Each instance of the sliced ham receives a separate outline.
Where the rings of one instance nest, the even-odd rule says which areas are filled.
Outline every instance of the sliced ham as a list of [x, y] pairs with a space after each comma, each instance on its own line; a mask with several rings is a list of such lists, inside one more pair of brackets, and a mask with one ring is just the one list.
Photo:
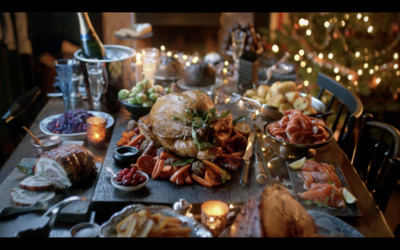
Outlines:
[[40, 191], [42, 192], [28, 190], [17, 187], [18, 188], [13, 188], [11, 191], [11, 197], [14, 204], [21, 206], [30, 206], [39, 201], [43, 202], [51, 199], [55, 196], [55, 192], [53, 191]]
[[35, 176], [30, 176], [26, 178], [19, 183], [20, 188], [27, 190], [34, 191], [50, 191], [54, 189], [54, 186], [52, 182], [46, 178], [39, 176], [37, 176], [33, 175]]
[[55, 193], [53, 190], [58, 189], [65, 189], [69, 188], [75, 184], [95, 175], [96, 171], [95, 159], [93, 153], [88, 149], [79, 145], [73, 144], [68, 144], [46, 152], [41, 155], [38, 159], [35, 166], [35, 174], [26, 178], [20, 182], [19, 187], [12, 190], [11, 194], [13, 202], [18, 205], [31, 205], [38, 201], [45, 201], [54, 197]]
[[59, 188], [69, 188], [74, 184], [96, 173], [96, 168], [94, 156], [92, 152], [86, 148], [75, 144], [68, 144], [46, 152], [40, 156], [36, 164], [35, 175], [43, 177], [53, 182], [54, 185]]

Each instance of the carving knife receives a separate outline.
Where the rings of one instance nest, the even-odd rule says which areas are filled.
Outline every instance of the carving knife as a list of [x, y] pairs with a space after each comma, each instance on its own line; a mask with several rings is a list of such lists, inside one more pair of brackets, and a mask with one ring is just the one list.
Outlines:
[[254, 132], [250, 132], [245, 152], [243, 156], [243, 158], [245, 161], [245, 165], [243, 170], [242, 175], [240, 182], [243, 186], [247, 184], [248, 178], [248, 174], [250, 163], [250, 159], [252, 155], [255, 139], [256, 133]]

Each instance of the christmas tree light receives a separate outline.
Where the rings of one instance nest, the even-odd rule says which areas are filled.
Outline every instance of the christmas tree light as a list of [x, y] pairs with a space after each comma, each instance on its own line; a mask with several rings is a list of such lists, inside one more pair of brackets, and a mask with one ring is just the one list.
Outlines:
[[294, 63], [297, 67], [298, 83], [303, 84], [310, 92], [317, 91], [316, 80], [319, 72], [326, 74], [340, 82], [359, 95], [361, 99], [373, 98], [374, 101], [363, 102], [366, 110], [375, 111], [379, 110], [400, 111], [400, 83], [399, 56], [400, 24], [399, 13], [372, 13], [289, 13], [290, 23], [283, 26], [281, 30], [270, 30], [267, 34], [273, 32], [273, 36], [267, 38], [267, 42], [280, 48], [270, 52], [277, 58], [288, 52], [290, 56], [288, 60]]

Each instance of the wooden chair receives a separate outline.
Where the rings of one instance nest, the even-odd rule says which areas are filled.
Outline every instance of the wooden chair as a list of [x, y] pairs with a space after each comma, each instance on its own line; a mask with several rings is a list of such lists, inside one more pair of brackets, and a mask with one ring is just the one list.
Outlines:
[[41, 89], [37, 86], [20, 95], [14, 102], [13, 102], [8, 110], [4, 114], [0, 119], [1, 131], [5, 134], [2, 139], [8, 143], [5, 145], [1, 145], [2, 150], [2, 154], [1, 159], [4, 162], [0, 162], [2, 165], [12, 151], [10, 148], [4, 148], [12, 146], [12, 147], [16, 148], [23, 138], [26, 132], [22, 128], [22, 126], [30, 126], [34, 120], [38, 112], [40, 111], [41, 105], [39, 101], [39, 97], [41, 93]]
[[397, 186], [400, 179], [400, 133], [398, 129], [391, 125], [386, 123], [373, 120], [373, 116], [370, 114], [364, 114], [361, 119], [359, 137], [352, 162], [352, 163], [359, 175], [374, 198], [381, 211], [385, 212], [386, 207], [393, 189]]
[[354, 93], [348, 90], [345, 86], [340, 83], [321, 73], [318, 73], [317, 84], [320, 88], [317, 98], [324, 102], [326, 106], [325, 112], [334, 111], [334, 114], [330, 116], [326, 116], [323, 118], [334, 134], [335, 138], [339, 145], [344, 151], [350, 160], [354, 150], [357, 131], [354, 131], [357, 125], [357, 123], [363, 112], [363, 106], [358, 96]]

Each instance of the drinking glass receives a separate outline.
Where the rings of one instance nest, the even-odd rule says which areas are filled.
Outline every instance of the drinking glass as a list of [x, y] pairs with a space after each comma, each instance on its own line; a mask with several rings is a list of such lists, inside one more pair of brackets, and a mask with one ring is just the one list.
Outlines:
[[155, 80], [155, 75], [157, 68], [159, 60], [160, 55], [160, 51], [156, 48], [145, 48], [143, 51], [143, 70], [144, 78], [148, 79], [151, 83], [152, 84], [154, 84]]
[[90, 88], [90, 92], [93, 99], [93, 103], [96, 110], [100, 108], [100, 100], [103, 93], [104, 89], [105, 82], [103, 73], [104, 71], [104, 66], [102, 62], [91, 62], [86, 64], [87, 71], [89, 84]]
[[58, 77], [59, 77], [61, 91], [62, 91], [64, 103], [64, 109], [66, 113], [70, 108], [70, 104], [71, 82], [73, 74], [73, 73], [76, 67], [75, 66], [75, 60], [73, 59], [59, 59], [55, 60], [55, 65]]
[[231, 32], [232, 48], [232, 54], [234, 62], [235, 71], [236, 73], [239, 65], [239, 59], [243, 52], [245, 44], [246, 33], [243, 31], [238, 29], [236, 30]]

